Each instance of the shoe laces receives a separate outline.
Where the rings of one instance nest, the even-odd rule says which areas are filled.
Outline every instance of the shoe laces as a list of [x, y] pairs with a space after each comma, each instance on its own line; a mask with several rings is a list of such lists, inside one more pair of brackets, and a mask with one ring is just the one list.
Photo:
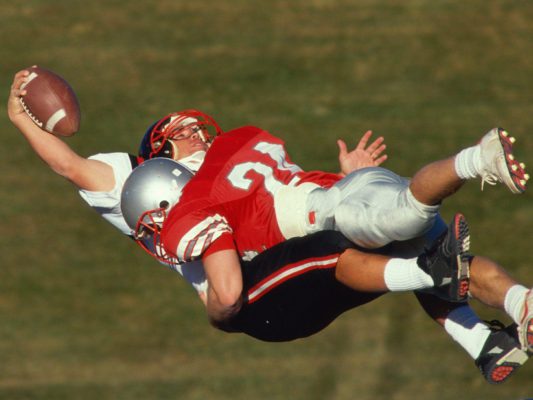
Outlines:
[[497, 320], [485, 320], [482, 322], [484, 322], [488, 325], [491, 330], [497, 331], [504, 330], [506, 327], [501, 321]]

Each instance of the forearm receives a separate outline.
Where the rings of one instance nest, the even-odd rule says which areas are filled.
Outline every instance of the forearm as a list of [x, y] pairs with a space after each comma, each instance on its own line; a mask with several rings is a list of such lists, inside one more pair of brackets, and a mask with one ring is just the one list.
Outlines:
[[69, 178], [72, 173], [72, 167], [77, 162], [83, 162], [83, 158], [78, 155], [65, 143], [57, 137], [41, 129], [25, 114], [19, 114], [10, 118], [15, 127], [19, 130], [35, 152], [53, 171], [62, 176]]
[[22, 70], [15, 75], [8, 100], [7, 107], [7, 113], [11, 122], [21, 133], [30, 145], [35, 153], [57, 174], [69, 180], [79, 188], [92, 191], [109, 191], [115, 186], [114, 175], [111, 166], [99, 161], [86, 159], [80, 156], [59, 138], [45, 131], [35, 124], [26, 113], [21, 105], [20, 98], [25, 95], [25, 91], [22, 87], [28, 76], [28, 70]]
[[203, 259], [204, 267], [208, 281], [207, 302], [207, 312], [209, 320], [214, 326], [224, 330], [228, 330], [226, 324], [242, 309], [243, 299], [242, 295], [243, 289], [243, 284], [238, 255], [235, 250], [223, 250], [211, 254]]

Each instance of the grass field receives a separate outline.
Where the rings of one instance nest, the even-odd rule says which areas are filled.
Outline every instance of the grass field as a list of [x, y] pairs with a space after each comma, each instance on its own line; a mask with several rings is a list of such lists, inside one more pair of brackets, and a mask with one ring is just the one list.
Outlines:
[[[352, 144], [367, 128], [387, 137], [389, 160], [386, 166], [408, 176], [425, 162], [448, 155], [478, 140], [482, 133], [499, 124], [518, 136], [518, 154], [533, 166], [533, 2], [526, 0], [405, 0], [304, 0], [158, 1], [0, 0], [0, 89], [6, 99], [14, 72], [33, 63], [58, 71], [78, 92], [83, 114], [81, 131], [67, 142], [83, 155], [113, 151], [135, 152], [144, 129], [158, 117], [175, 110], [195, 107], [213, 115], [225, 129], [252, 123], [283, 137], [294, 161], [306, 169], [337, 170], [335, 138], [342, 137]], [[425, 316], [410, 294], [391, 295], [341, 317], [332, 326], [312, 338], [284, 344], [265, 344], [244, 336], [219, 333], [208, 326], [201, 305], [185, 283], [150, 259], [83, 204], [73, 187], [47, 169], [8, 121], [4, 111], [0, 116], [3, 151], [0, 160], [0, 254], [0, 399], [358, 399], [517, 400], [533, 396], [533, 361], [503, 386], [486, 385], [467, 354]], [[469, 184], [442, 208], [446, 218], [459, 209], [471, 220], [474, 252], [488, 255], [503, 263], [515, 277], [533, 286], [532, 259], [533, 204], [531, 193], [517, 197], [496, 186], [481, 193], [477, 182]], [[483, 317], [507, 319], [502, 313], [473, 304]]]

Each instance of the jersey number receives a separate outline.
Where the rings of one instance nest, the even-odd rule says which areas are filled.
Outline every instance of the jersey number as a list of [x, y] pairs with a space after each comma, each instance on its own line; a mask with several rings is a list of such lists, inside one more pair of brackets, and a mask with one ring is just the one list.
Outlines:
[[[261, 162], [246, 162], [237, 165], [232, 169], [228, 176], [229, 180], [234, 187], [245, 190], [249, 189], [253, 181], [245, 176], [248, 172], [253, 171], [264, 177], [264, 181], [265, 189], [272, 195], [281, 187], [285, 185], [275, 178], [273, 168]], [[279, 170], [288, 171], [294, 173], [302, 171], [298, 166], [287, 161], [285, 152], [282, 145], [265, 142], [260, 142], [252, 149], [268, 156], [276, 163]]]

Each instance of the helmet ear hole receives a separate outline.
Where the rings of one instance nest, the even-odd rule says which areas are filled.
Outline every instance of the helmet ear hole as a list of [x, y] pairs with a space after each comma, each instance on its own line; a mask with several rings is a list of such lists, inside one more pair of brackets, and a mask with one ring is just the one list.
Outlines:
[[168, 208], [170, 204], [169, 203], [168, 201], [164, 200], [160, 202], [159, 205], [160, 208], [164, 209]]

